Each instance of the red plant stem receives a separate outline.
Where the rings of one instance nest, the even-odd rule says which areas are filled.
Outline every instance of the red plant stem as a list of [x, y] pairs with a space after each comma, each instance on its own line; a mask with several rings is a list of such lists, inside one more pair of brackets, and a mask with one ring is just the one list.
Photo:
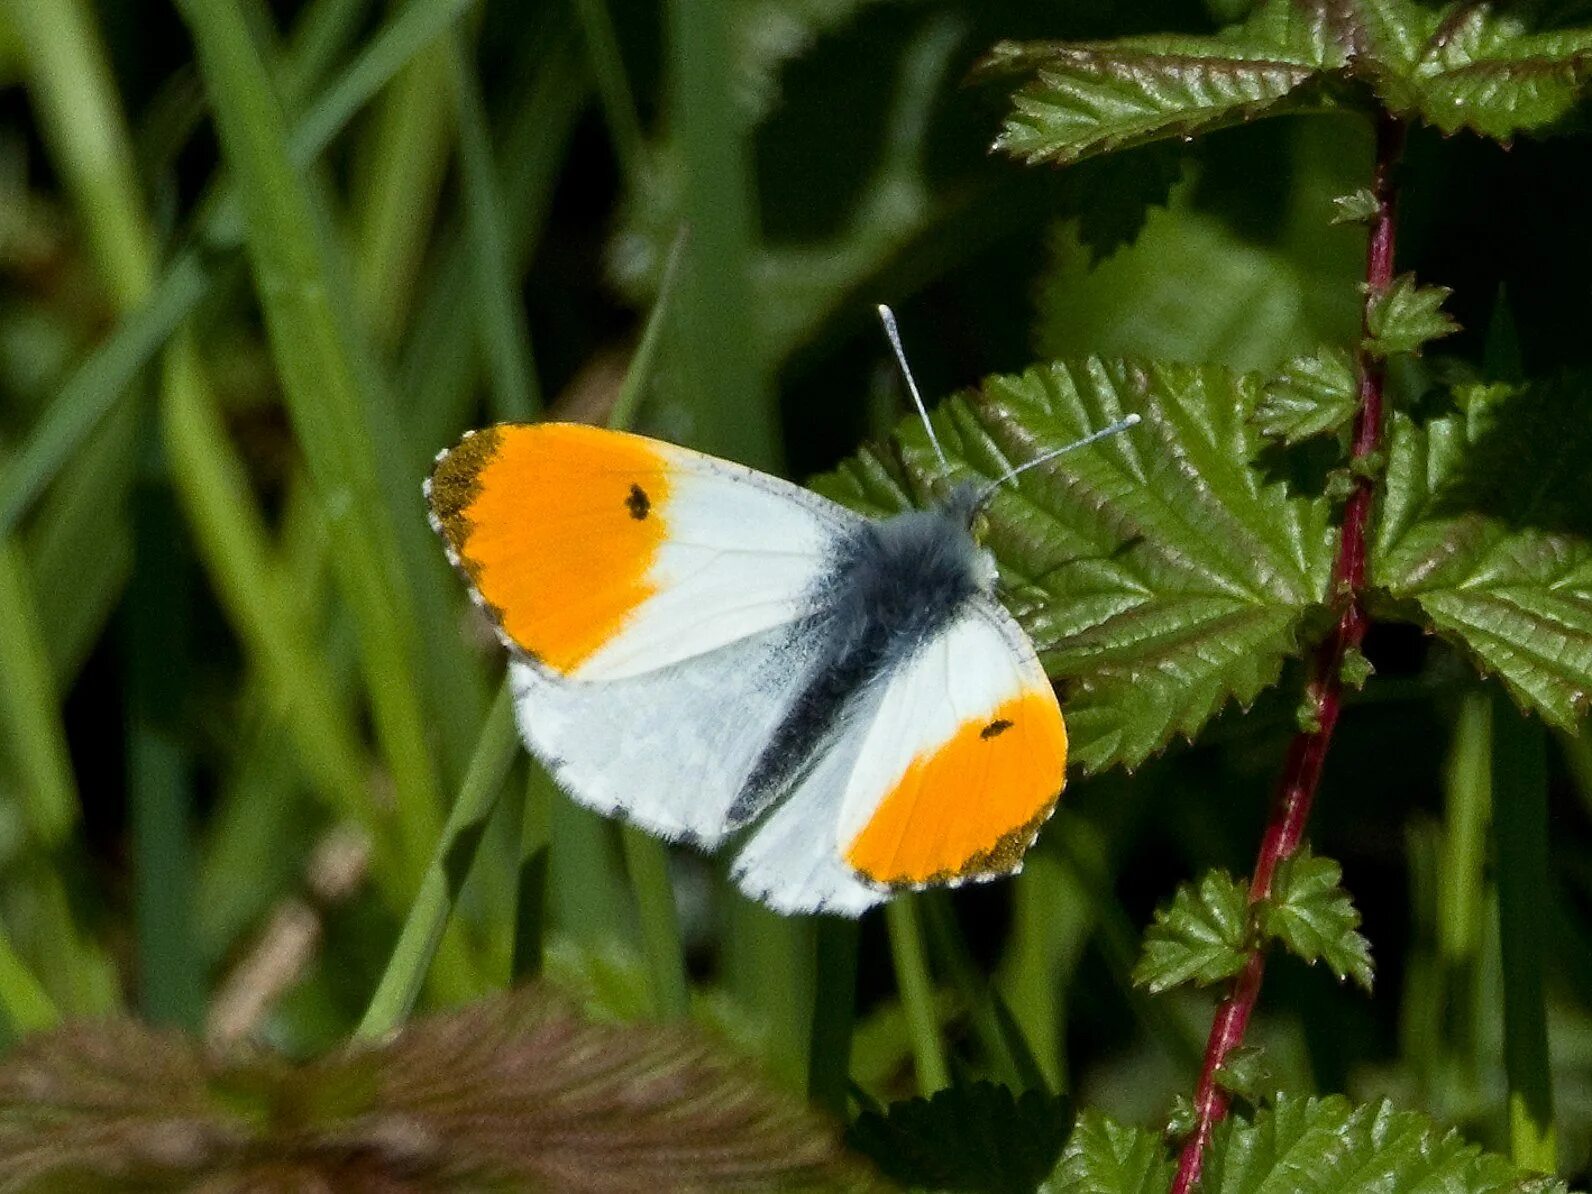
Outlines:
[[[1313, 727], [1292, 740], [1250, 884], [1252, 904], [1268, 895], [1277, 866], [1299, 848], [1342, 703], [1341, 666], [1346, 654], [1362, 644], [1368, 621], [1359, 597], [1366, 577], [1366, 541], [1376, 482], [1368, 470], [1360, 472], [1345, 506], [1330, 596], [1342, 609], [1335, 628], [1314, 654], [1307, 694]], [[1242, 1042], [1260, 991], [1266, 959], [1263, 948], [1255, 947], [1214, 1015], [1194, 1099], [1195, 1125], [1182, 1150], [1171, 1194], [1188, 1194], [1197, 1185], [1210, 1135], [1228, 1110], [1229, 1100], [1216, 1075], [1230, 1053]], [[1373, 189], [1377, 202], [1367, 250], [1365, 311], [1392, 280], [1395, 232], [1395, 189], [1392, 177], [1403, 143], [1404, 125], [1384, 111], [1378, 119]], [[1351, 460], [1360, 464], [1379, 450], [1382, 435], [1384, 369], [1381, 361], [1361, 349], [1358, 355], [1358, 407], [1353, 433]]]

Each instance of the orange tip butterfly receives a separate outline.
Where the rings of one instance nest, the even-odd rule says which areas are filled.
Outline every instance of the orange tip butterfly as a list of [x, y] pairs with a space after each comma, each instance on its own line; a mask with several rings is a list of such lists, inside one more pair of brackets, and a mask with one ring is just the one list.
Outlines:
[[[709, 849], [746, 829], [732, 872], [742, 890], [780, 912], [858, 915], [900, 890], [988, 879], [1015, 872], [1064, 786], [1068, 739], [1058, 701], [1028, 637], [995, 598], [996, 564], [971, 531], [979, 507], [1012, 475], [1138, 422], [1133, 414], [1081, 441], [1039, 456], [987, 488], [959, 485], [940, 507], [873, 521], [783, 479], [650, 438], [575, 424], [500, 425], [470, 434], [439, 455], [425, 489], [433, 525], [509, 649], [516, 718], [525, 741], [577, 803]], [[887, 307], [879, 310], [920, 414], [924, 409]]]

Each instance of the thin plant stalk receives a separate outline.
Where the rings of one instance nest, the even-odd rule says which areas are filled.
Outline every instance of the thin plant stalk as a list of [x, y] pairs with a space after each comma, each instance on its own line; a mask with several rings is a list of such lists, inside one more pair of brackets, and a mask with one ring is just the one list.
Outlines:
[[512, 691], [505, 679], [490, 710], [468, 770], [377, 989], [354, 1034], [361, 1039], [379, 1038], [396, 1029], [409, 1014], [418, 996], [502, 789], [517, 749], [512, 712]]
[[677, 1019], [686, 1017], [690, 1011], [689, 987], [674, 896], [669, 874], [667, 847], [640, 828], [627, 824], [620, 827], [620, 840], [626, 868], [635, 897], [643, 947], [650, 972], [654, 1010], [660, 1018]]
[[[1299, 849], [1342, 703], [1341, 667], [1349, 652], [1359, 650], [1369, 622], [1360, 597], [1367, 576], [1367, 543], [1376, 485], [1368, 471], [1362, 471], [1345, 505], [1330, 594], [1340, 609], [1338, 622], [1313, 657], [1306, 698], [1312, 725], [1292, 740], [1250, 883], [1251, 902], [1268, 895], [1277, 865]], [[1212, 1021], [1194, 1099], [1194, 1126], [1181, 1152], [1171, 1194], [1188, 1194], [1197, 1185], [1213, 1129], [1226, 1114], [1230, 1101], [1217, 1076], [1228, 1055], [1242, 1043], [1262, 986], [1266, 953], [1257, 947], [1232, 982]], [[1378, 116], [1372, 192], [1377, 200], [1367, 250], [1365, 312], [1392, 280], [1394, 263], [1396, 190], [1394, 174], [1404, 141], [1404, 124], [1384, 111]], [[1381, 361], [1361, 348], [1358, 357], [1358, 407], [1352, 435], [1351, 461], [1365, 462], [1380, 450], [1382, 440], [1384, 368]]]
[[588, 57], [616, 158], [627, 185], [633, 189], [639, 184], [645, 144], [628, 77], [620, 51], [611, 16], [604, 0], [576, 0], [575, 6], [581, 26]]
[[528, 421], [539, 413], [543, 405], [528, 325], [511, 266], [504, 209], [485, 110], [475, 70], [460, 34], [454, 33], [448, 56], [449, 75], [453, 93], [466, 231], [479, 310], [475, 319], [490, 381], [494, 415], [501, 420]]
[[447, 166], [452, 128], [447, 105], [436, 100], [449, 86], [451, 69], [449, 40], [442, 37], [419, 52], [383, 92], [372, 113], [371, 131], [361, 142], [354, 188], [354, 228], [351, 235], [356, 301], [373, 341], [392, 344], [403, 332], [417, 284]]
[[181, 553], [178, 517], [170, 493], [162, 487], [140, 483], [133, 497], [138, 566], [128, 593], [124, 639], [128, 673], [126, 770], [134, 875], [134, 919], [138, 949], [138, 991], [141, 1013], [149, 1021], [197, 1032], [204, 1022], [205, 976], [195, 931], [192, 762], [187, 747], [172, 733], [185, 695], [187, 617], [183, 598], [192, 576]]
[[926, 1096], [949, 1085], [949, 1073], [940, 1033], [934, 986], [924, 948], [915, 895], [904, 895], [888, 903], [884, 913], [900, 1001], [907, 1024], [919, 1094]]

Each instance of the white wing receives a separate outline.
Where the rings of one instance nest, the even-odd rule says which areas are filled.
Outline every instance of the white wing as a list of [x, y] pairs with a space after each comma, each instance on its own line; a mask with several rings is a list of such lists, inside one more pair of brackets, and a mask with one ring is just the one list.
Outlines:
[[589, 682], [635, 677], [794, 621], [806, 612], [834, 559], [837, 545], [864, 520], [831, 501], [775, 477], [645, 437], [571, 424], [501, 425], [467, 437], [439, 457], [426, 490], [434, 523], [480, 603], [492, 614], [504, 639], [553, 674]]
[[522, 659], [511, 665], [517, 719], [524, 738], [576, 801], [606, 815], [619, 815], [665, 837], [713, 846], [724, 836], [731, 809], [763, 751], [812, 676], [815, 646], [790, 627], [773, 629], [641, 675], [596, 683], [561, 679]]
[[1016, 870], [1065, 781], [1065, 732], [1053, 692], [1027, 638], [1006, 612], [992, 601], [980, 600], [860, 699], [820, 759], [787, 800], [768, 817], [742, 851], [732, 872], [744, 891], [781, 911], [857, 915], [898, 889], [985, 879]]

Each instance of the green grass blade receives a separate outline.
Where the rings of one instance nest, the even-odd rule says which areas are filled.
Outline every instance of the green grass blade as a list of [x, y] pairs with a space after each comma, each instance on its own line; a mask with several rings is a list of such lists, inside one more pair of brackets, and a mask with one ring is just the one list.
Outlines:
[[823, 916], [815, 919], [814, 999], [811, 1028], [808, 1039], [808, 1098], [842, 1121], [846, 1118], [848, 1093], [851, 1087], [850, 1063], [856, 1004], [859, 924], [854, 919]]
[[328, 816], [308, 792], [289, 727], [268, 708], [265, 685], [258, 682], [240, 701], [244, 708], [227, 774], [221, 779], [215, 807], [208, 813], [200, 846], [195, 889], [195, 932], [200, 954], [208, 967], [218, 967], [275, 904], [298, 885], [317, 836], [327, 826]]
[[935, 1002], [935, 991], [924, 948], [916, 896], [908, 894], [897, 897], [886, 906], [885, 917], [899, 997], [906, 1017], [919, 1095], [926, 1097], [949, 1085], [949, 1076]]
[[521, 816], [521, 842], [515, 877], [516, 895], [510, 970], [510, 985], [531, 979], [541, 973], [545, 935], [550, 845], [550, 808], [560, 795], [552, 778], [535, 759], [530, 758]]
[[133, 564], [132, 529], [126, 512], [133, 473], [142, 411], [129, 402], [116, 406], [68, 463], [36, 510], [24, 539], [24, 552], [31, 566], [41, 627], [57, 692], [68, 691], [119, 601]]
[[[536, 56], [537, 64], [502, 136], [497, 168], [510, 273], [522, 273], [540, 240], [557, 177], [577, 118], [584, 107], [590, 87], [577, 56], [572, 31], [558, 28]], [[451, 243], [425, 298], [402, 359], [398, 375], [417, 448], [415, 466], [422, 469], [434, 451], [465, 427], [475, 399], [478, 358], [471, 300], [474, 283], [468, 238], [461, 236]], [[551, 15], [563, 18], [566, 10], [556, 5]]]
[[611, 410], [608, 425], [615, 428], [631, 428], [647, 392], [666, 324], [665, 317], [673, 297], [687, 240], [687, 229], [681, 228], [673, 241], [660, 279], [657, 297], [645, 325], [642, 337], [628, 368], [625, 380]]
[[[208, 292], [213, 272], [199, 251], [190, 249], [178, 254], [149, 289], [146, 297], [119, 322], [113, 332], [71, 375], [0, 476], [0, 535], [10, 531], [95, 427]], [[312, 104], [296, 126], [291, 142], [294, 162], [302, 166], [313, 160], [366, 104], [422, 48], [441, 35], [474, 0], [412, 3], [379, 30], [348, 69]], [[207, 222], [205, 240], [226, 243], [225, 204], [220, 204]], [[80, 115], [70, 117], [61, 127], [71, 129]], [[9, 0], [20, 8], [28, 8], [28, 0]]]
[[357, 36], [371, 0], [314, 0], [305, 6], [293, 26], [277, 72], [280, 90], [286, 104], [295, 111], [315, 83], [327, 74], [338, 57]]
[[160, 279], [149, 298], [120, 321], [111, 336], [73, 371], [0, 476], [0, 533], [8, 533], [114, 404], [128, 395], [133, 382], [204, 295], [210, 282], [196, 252], [180, 256]]
[[660, 842], [635, 826], [621, 825], [620, 840], [631, 887], [635, 897], [643, 945], [650, 971], [655, 1012], [662, 1018], [675, 1019], [686, 1017], [690, 1011], [689, 988], [673, 890], [669, 875], [667, 850]]
[[928, 893], [920, 903], [925, 912], [930, 940], [941, 963], [971, 1012], [974, 1031], [1000, 1080], [1016, 1089], [1049, 1089], [1026, 1041], [1022, 1039], [1014, 1021], [991, 984], [982, 978], [967, 948], [947, 892]]
[[506, 218], [495, 166], [486, 114], [474, 68], [457, 33], [450, 51], [449, 64], [457, 127], [465, 222], [477, 305], [478, 335], [490, 375], [494, 417], [507, 421], [527, 421], [543, 408], [527, 321], [512, 275], [505, 228]]
[[48, 654], [41, 632], [29, 571], [14, 540], [0, 540], [0, 677], [0, 733], [19, 782], [23, 818], [35, 847], [48, 852], [67, 842], [78, 820], [78, 798]]
[[379, 819], [370, 784], [371, 768], [352, 718], [313, 640], [306, 615], [276, 565], [262, 515], [190, 345], [179, 340], [168, 357], [161, 411], [171, 476], [214, 587], [255, 668], [264, 679], [290, 733], [303, 769], [314, 791], [336, 815], [361, 826], [376, 844], [375, 874], [397, 910], [405, 907], [409, 893], [393, 848], [393, 830]]
[[0, 12], [8, 17], [21, 41], [30, 93], [57, 165], [80, 213], [100, 272], [120, 308], [131, 307], [144, 299], [156, 274], [153, 242], [144, 213], [133, 157], [105, 50], [87, 0], [3, 0]]
[[138, 567], [128, 595], [126, 624], [127, 705], [127, 781], [132, 850], [139, 1003], [144, 1019], [197, 1032], [203, 1024], [205, 982], [194, 930], [194, 864], [190, 821], [193, 797], [188, 751], [174, 735], [189, 678], [186, 655], [185, 562], [180, 554], [177, 518], [166, 492], [140, 486], [133, 504]]
[[1504, 1058], [1508, 1089], [1510, 1153], [1517, 1166], [1551, 1174], [1558, 1167], [1544, 977], [1549, 948], [1545, 911], [1552, 903], [1549, 881], [1548, 796], [1545, 729], [1537, 719], [1524, 717], [1500, 688], [1494, 694], [1492, 728], [1492, 791], [1503, 980]]
[[399, 838], [406, 864], [418, 874], [440, 824], [440, 794], [428, 750], [417, 663], [418, 639], [377, 463], [371, 398], [363, 393], [350, 330], [333, 297], [337, 271], [327, 262], [327, 233], [311, 192], [289, 153], [284, 118], [236, 0], [187, 0], [180, 6], [190, 26], [228, 164], [233, 171], [246, 220], [247, 246], [286, 400], [317, 491], [330, 520], [334, 562], [343, 594], [355, 615], [377, 733], [397, 789]]
[[0, 927], [0, 1005], [11, 1028], [16, 1035], [55, 1028], [61, 1020], [60, 1013], [48, 994], [17, 953], [4, 929]]
[[419, 51], [385, 91], [372, 114], [370, 132], [360, 140], [352, 208], [356, 219], [352, 239], [355, 297], [373, 341], [389, 346], [401, 338], [430, 236], [449, 155], [452, 125], [446, 104], [437, 102], [450, 83], [449, 46], [443, 37]]
[[446, 925], [502, 789], [517, 748], [510, 688], [506, 680], [492, 705], [463, 784], [378, 987], [355, 1033], [358, 1037], [368, 1039], [385, 1035], [405, 1019], [417, 998]]
[[771, 367], [762, 351], [764, 340], [750, 270], [757, 252], [757, 221], [749, 139], [735, 102], [736, 75], [729, 0], [668, 0], [666, 11], [669, 57], [675, 71], [669, 82], [669, 115], [680, 157], [681, 211], [691, 234], [681, 275], [681, 294], [668, 375], [682, 386], [678, 396], [691, 413], [694, 447], [765, 469], [775, 469], [781, 458], [777, 405]]
[[295, 162], [306, 163], [315, 159], [369, 101], [377, 95], [423, 50], [445, 34], [477, 0], [410, 0], [375, 33], [349, 67], [307, 108], [302, 119], [295, 123], [290, 142], [290, 153]]
[[645, 149], [645, 142], [611, 16], [604, 0], [576, 0], [575, 6], [580, 22], [592, 73], [596, 80], [605, 120], [623, 178], [631, 189], [639, 185]]

